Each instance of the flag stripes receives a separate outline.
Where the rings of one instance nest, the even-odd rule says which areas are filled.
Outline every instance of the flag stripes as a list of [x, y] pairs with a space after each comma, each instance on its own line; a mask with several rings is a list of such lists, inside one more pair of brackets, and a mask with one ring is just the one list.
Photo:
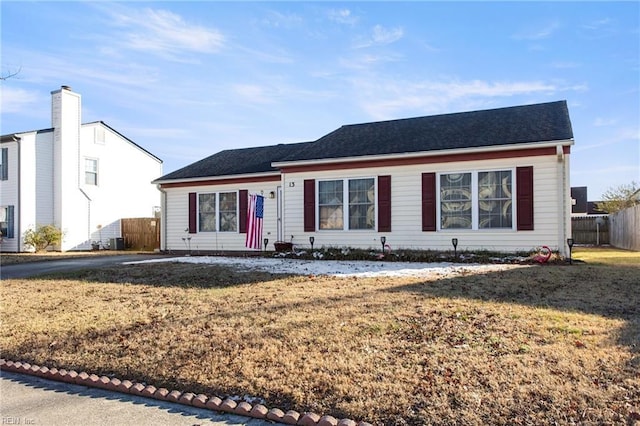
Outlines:
[[262, 243], [263, 222], [264, 212], [264, 197], [253, 193], [250, 197], [247, 215], [247, 229], [245, 245], [247, 248], [256, 249], [262, 249]]

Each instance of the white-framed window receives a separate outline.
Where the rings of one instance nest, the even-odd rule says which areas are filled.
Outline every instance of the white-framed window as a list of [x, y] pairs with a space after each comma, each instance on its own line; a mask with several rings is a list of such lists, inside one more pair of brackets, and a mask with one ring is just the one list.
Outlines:
[[198, 195], [199, 227], [198, 228], [199, 232], [216, 232], [216, 193], [203, 193]]
[[237, 232], [238, 226], [238, 197], [237, 192], [221, 192], [219, 193], [202, 193], [198, 195], [198, 228], [199, 232]]
[[0, 206], [0, 240], [4, 238], [14, 238], [14, 206]]
[[[354, 178], [350, 179], [343, 179], [318, 181], [318, 230], [358, 230], [375, 229], [375, 194], [376, 190], [374, 178]], [[344, 194], [348, 195], [345, 201]]]
[[440, 173], [438, 181], [438, 210], [440, 229], [468, 229], [472, 230], [485, 229], [514, 229], [514, 211], [513, 170], [498, 170], [446, 173]]
[[496, 229], [500, 228], [513, 229], [513, 173], [509, 170], [504, 170], [500, 171], [478, 172], [478, 229]]
[[238, 197], [236, 192], [229, 192], [225, 193], [219, 193], [219, 222], [220, 224], [219, 231], [224, 232], [236, 232], [238, 224]]
[[8, 180], [8, 148], [1, 148], [0, 151], [0, 180]]
[[98, 182], [98, 160], [91, 158], [85, 158], [85, 184], [97, 186]]

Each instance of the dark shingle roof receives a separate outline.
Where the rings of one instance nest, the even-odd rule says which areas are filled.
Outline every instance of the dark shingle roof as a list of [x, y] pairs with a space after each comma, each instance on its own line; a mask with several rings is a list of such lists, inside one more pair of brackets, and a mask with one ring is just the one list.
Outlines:
[[346, 125], [319, 139], [311, 146], [291, 154], [284, 161], [323, 159], [372, 155], [408, 153], [453, 149], [572, 139], [573, 134], [568, 112], [566, 101], [548, 103], [414, 118], [350, 125]]
[[280, 162], [329, 159], [376, 155], [410, 153], [467, 148], [496, 146], [573, 139], [573, 134], [566, 101], [548, 103], [394, 120], [343, 126], [315, 141], [311, 142], [229, 150], [223, 151], [161, 177], [157, 181], [270, 172], [278, 171], [270, 164]]
[[279, 161], [301, 149], [306, 145], [308, 145], [312, 142], [305, 143], [282, 144], [260, 147], [226, 150], [215, 154], [170, 173], [158, 179], [159, 181], [166, 180], [235, 175], [256, 173], [275, 172], [279, 170], [271, 166], [272, 162]]

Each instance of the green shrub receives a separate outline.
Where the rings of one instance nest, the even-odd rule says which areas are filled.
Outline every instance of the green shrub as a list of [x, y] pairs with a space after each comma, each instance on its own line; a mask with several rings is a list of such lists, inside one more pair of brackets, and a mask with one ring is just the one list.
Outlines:
[[61, 242], [64, 233], [57, 227], [53, 225], [41, 225], [34, 229], [30, 229], [25, 232], [24, 239], [24, 244], [35, 249], [37, 253], [43, 251], [50, 246]]

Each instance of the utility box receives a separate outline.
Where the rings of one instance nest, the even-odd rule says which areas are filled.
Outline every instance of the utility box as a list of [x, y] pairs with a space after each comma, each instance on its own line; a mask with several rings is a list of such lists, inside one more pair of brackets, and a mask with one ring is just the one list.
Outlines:
[[123, 250], [125, 249], [124, 244], [124, 238], [119, 237], [117, 238], [111, 238], [110, 241], [110, 249], [113, 250]]

